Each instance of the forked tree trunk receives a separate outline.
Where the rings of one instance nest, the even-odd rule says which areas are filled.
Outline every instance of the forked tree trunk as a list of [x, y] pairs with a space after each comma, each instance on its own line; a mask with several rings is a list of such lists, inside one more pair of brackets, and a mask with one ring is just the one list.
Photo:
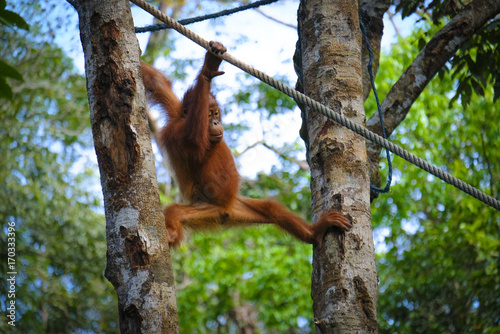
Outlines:
[[[327, 234], [322, 249], [314, 249], [312, 288], [316, 328], [318, 333], [374, 333], [378, 331], [376, 315], [377, 286], [378, 278], [376, 267], [371, 222], [369, 176], [365, 139], [314, 111], [307, 110], [307, 123], [309, 143], [309, 159], [311, 167], [311, 181], [313, 212], [316, 219], [321, 213], [333, 208], [341, 211], [353, 222], [353, 228], [348, 232], [333, 231]], [[365, 124], [361, 61], [361, 36], [358, 17], [358, 2], [350, 0], [321, 1], [317, 0], [303, 0], [300, 5], [298, 18], [301, 43], [304, 93], [358, 123]]]
[[106, 233], [108, 246], [106, 276], [114, 286], [118, 296], [121, 333], [178, 333], [177, 307], [171, 262], [165, 226], [159, 197], [150, 135], [145, 110], [145, 97], [139, 61], [140, 52], [134, 29], [129, 2], [125, 0], [76, 0], [71, 2], [78, 11], [81, 37], [84, 53], [88, 93], [94, 142], [99, 164], [106, 216]]

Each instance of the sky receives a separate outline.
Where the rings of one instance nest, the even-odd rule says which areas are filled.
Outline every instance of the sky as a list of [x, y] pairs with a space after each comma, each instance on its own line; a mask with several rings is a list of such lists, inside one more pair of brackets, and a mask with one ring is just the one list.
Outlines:
[[[207, 40], [216, 40], [221, 42], [227, 47], [230, 54], [250, 65], [272, 76], [286, 76], [293, 84], [296, 79], [292, 59], [297, 39], [297, 30], [288, 26], [297, 26], [297, 12], [299, 1], [288, 0], [261, 7], [259, 11], [288, 25], [281, 24], [267, 18], [256, 10], [249, 10], [219, 19], [192, 24], [187, 27]], [[255, 113], [242, 115], [237, 111], [225, 112], [224, 123], [240, 123], [243, 117], [254, 129], [243, 134], [239, 139], [239, 146], [234, 149], [240, 152], [257, 141], [264, 140], [275, 147], [281, 147], [285, 143], [292, 143], [296, 141], [301, 124], [300, 112], [297, 107], [294, 113], [283, 116], [277, 116], [268, 120]], [[272, 166], [279, 163], [276, 154], [261, 146], [257, 146], [238, 158], [237, 162], [241, 174], [248, 177], [254, 177], [257, 172], [262, 171], [269, 173]], [[177, 39], [175, 52], [171, 56], [199, 59], [201, 65], [205, 50], [186, 38], [181, 37]], [[222, 80], [228, 88], [218, 93], [218, 99], [224, 101], [231, 92], [230, 88], [237, 77], [242, 75], [242, 71], [231, 65], [222, 63], [222, 68], [226, 73]], [[382, 42], [382, 48], [388, 51], [391, 44], [397, 41], [397, 36], [393, 25], [386, 14], [384, 36]], [[132, 11], [135, 26], [146, 26], [152, 23], [152, 15], [133, 5]], [[196, 74], [194, 70], [183, 83], [174, 83], [177, 95], [180, 97], [194, 79]], [[402, 22], [399, 15], [394, 19], [400, 33], [409, 34], [413, 26]], [[202, 15], [221, 10], [226, 8], [213, 6], [195, 12], [192, 16]], [[145, 50], [150, 33], [137, 34], [141, 50]], [[168, 67], [168, 58], [155, 64], [160, 70]], [[305, 153], [298, 157], [305, 160]], [[215, 81], [221, 81], [220, 77]]]
[[[233, 56], [272, 76], [283, 76], [293, 83], [296, 79], [292, 59], [297, 39], [296, 29], [288, 26], [297, 26], [297, 12], [299, 1], [287, 0], [260, 7], [259, 11], [288, 25], [285, 25], [271, 20], [255, 10], [249, 10], [221, 18], [193, 24], [187, 27], [207, 40], [214, 40], [222, 42]], [[293, 143], [297, 140], [301, 122], [300, 112], [297, 107], [291, 114], [273, 116], [270, 120], [257, 113], [242, 114], [239, 110], [224, 110], [224, 124], [245, 122], [252, 127], [252, 131], [247, 131], [238, 138], [238, 146], [233, 148], [239, 152], [258, 141], [264, 140], [269, 144], [279, 148], [286, 143]], [[259, 172], [269, 173], [273, 165], [280, 165], [276, 154], [261, 146], [257, 146], [242, 155], [236, 160], [240, 173], [245, 177], [253, 178]], [[223, 77], [216, 78], [214, 84], [223, 87], [217, 94], [218, 101], [223, 103], [235, 90], [231, 89], [243, 74], [241, 70], [227, 63], [223, 63], [220, 68], [226, 72]], [[199, 59], [198, 67], [201, 67], [205, 52], [203, 48], [174, 31], [172, 34], [179, 34], [172, 57]], [[81, 45], [75, 48], [63, 38], [60, 44], [74, 60], [79, 72], [84, 74], [84, 63]], [[387, 14], [384, 17], [384, 33], [382, 41], [382, 49], [388, 51], [392, 43], [397, 42], [397, 34]], [[135, 26], [142, 27], [152, 24], [153, 16], [133, 4], [132, 11]], [[216, 12], [228, 8], [211, 1], [203, 1], [206, 6], [194, 9], [190, 17]], [[193, 70], [183, 82], [174, 81], [174, 90], [180, 98], [195, 78], [198, 70]], [[414, 26], [414, 19], [402, 21], [400, 15], [395, 15], [394, 20], [399, 32], [404, 36], [410, 33]], [[141, 50], [145, 50], [150, 33], [137, 34]], [[167, 71], [169, 64], [169, 59], [160, 59], [154, 64], [159, 70]], [[305, 160], [305, 151], [297, 158]], [[157, 116], [161, 116], [161, 112], [155, 111]], [[95, 154], [91, 159], [95, 161]]]

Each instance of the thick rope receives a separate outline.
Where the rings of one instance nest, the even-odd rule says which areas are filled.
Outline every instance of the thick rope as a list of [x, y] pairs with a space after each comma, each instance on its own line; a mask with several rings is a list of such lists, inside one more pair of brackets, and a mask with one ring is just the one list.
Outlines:
[[[255, 8], [275, 2], [279, 0], [261, 0], [258, 1], [230, 9], [223, 10], [219, 12], [201, 16], [185, 19], [179, 20], [178, 22], [183, 25], [187, 25], [199, 22], [210, 19], [218, 18], [220, 17], [230, 15], [242, 11]], [[135, 27], [135, 33], [142, 33], [152, 31], [152, 32], [170, 28], [170, 26], [166, 24], [157, 24], [144, 27]]]
[[[500, 201], [489, 196], [477, 189], [444, 171], [424, 161], [420, 158], [416, 156], [358, 124], [351, 121], [347, 118], [277, 80], [235, 58], [227, 53], [217, 56], [264, 82], [298, 101], [308, 107], [324, 115], [365, 138], [384, 148], [437, 177], [449, 184], [489, 205], [494, 208], [500, 211]], [[209, 42], [142, 0], [129, 0], [133, 3], [142, 8], [186, 37], [211, 52]]]

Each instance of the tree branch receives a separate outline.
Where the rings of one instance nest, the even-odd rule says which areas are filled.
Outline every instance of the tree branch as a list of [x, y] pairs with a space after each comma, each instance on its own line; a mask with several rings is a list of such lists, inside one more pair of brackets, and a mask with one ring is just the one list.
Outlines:
[[309, 170], [309, 166], [307, 162], [302, 160], [299, 160], [293, 157], [285, 155], [285, 154], [276, 148], [267, 144], [268, 143], [263, 142], [262, 145], [268, 149], [272, 151], [278, 155], [282, 158], [298, 165], [301, 169], [305, 171]]
[[398, 36], [401, 36], [401, 34], [398, 27], [395, 22], [394, 19], [394, 13], [390, 12], [392, 11], [387, 11], [389, 18], [389, 19], [391, 22], [395, 31]]
[[307, 162], [302, 160], [299, 160], [293, 157], [287, 155], [278, 149], [266, 143], [266, 142], [262, 140], [254, 143], [243, 150], [242, 152], [234, 154], [235, 158], [239, 157], [251, 149], [255, 148], [256, 146], [261, 145], [272, 151], [283, 159], [296, 164], [300, 167], [299, 168], [305, 171], [309, 170], [309, 166]]
[[[500, 12], [500, 2], [496, 0], [475, 0], [467, 6], [429, 41], [405, 72], [391, 89], [382, 104], [383, 115], [388, 135], [403, 121], [412, 105], [429, 82], [444, 65], [472, 36], [476, 32], [488, 21]], [[376, 112], [367, 122], [367, 128], [381, 135], [380, 120]]]
[[254, 148], [259, 145], [264, 144], [264, 141], [262, 140], [260, 141], [258, 141], [247, 147], [241, 152], [237, 153], [233, 153], [234, 157], [237, 158], [239, 157], [251, 149]]
[[[382, 103], [382, 109], [386, 130], [388, 137], [405, 118], [412, 105], [432, 78], [459, 49], [486, 23], [500, 12], [500, 0], [475, 0], [468, 5], [431, 39], [392, 88]], [[377, 185], [378, 163], [381, 148], [371, 142], [367, 142], [367, 150], [371, 167], [372, 183]], [[380, 118], [376, 112], [367, 122], [367, 128], [376, 133], [381, 134]]]
[[292, 24], [287, 23], [277, 19], [271, 16], [266, 14], [261, 10], [257, 8], [253, 9], [258, 13], [267, 18], [275, 22], [285, 26], [293, 29], [297, 29], [297, 26]]

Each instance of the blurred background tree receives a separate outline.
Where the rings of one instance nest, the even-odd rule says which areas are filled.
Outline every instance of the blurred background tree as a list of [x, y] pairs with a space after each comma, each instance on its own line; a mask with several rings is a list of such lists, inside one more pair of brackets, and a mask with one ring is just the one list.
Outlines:
[[[380, 280], [378, 307], [379, 317], [379, 329], [381, 333], [497, 333], [500, 329], [500, 300], [497, 295], [500, 290], [499, 254], [500, 248], [500, 216], [498, 212], [414, 166], [395, 158], [396, 184], [388, 195], [380, 196], [372, 205], [374, 232], [379, 238], [378, 265]], [[500, 99], [494, 102], [492, 86], [484, 86], [484, 95], [470, 92], [466, 108], [461, 100], [453, 98], [457, 83], [452, 69], [443, 71], [433, 79], [412, 107], [409, 115], [392, 136], [394, 142], [459, 178], [479, 186], [490, 195], [497, 198], [500, 190], [500, 151], [493, 148], [500, 137]], [[428, 23], [405, 38], [400, 38], [387, 56], [382, 56], [376, 84], [383, 97], [419, 51], [420, 40], [430, 38], [437, 28]], [[373, 99], [368, 99], [367, 110], [375, 110]], [[474, 48], [466, 52], [476, 54]]]
[[[91, 178], [96, 185], [98, 174], [94, 164], [88, 164], [81, 151], [90, 149], [91, 140], [85, 79], [75, 71], [73, 62], [54, 41], [55, 35], [64, 31], [61, 27], [70, 11], [64, 6], [56, 8], [56, 2], [17, 2], [13, 9], [30, 23], [29, 31], [6, 25], [0, 25], [0, 58], [14, 67], [24, 78], [24, 82], [10, 81], [13, 94], [10, 100], [2, 100], [0, 104], [0, 154], [2, 158], [0, 165], [0, 219], [3, 231], [0, 242], [2, 282], [6, 282], [7, 268], [7, 247], [6, 232], [7, 222], [15, 222], [16, 232], [16, 308], [17, 312], [16, 327], [7, 326], [6, 316], [0, 323], [1, 332], [38, 333], [65, 333], [81, 331], [98, 332], [116, 332], [117, 321], [116, 300], [111, 286], [103, 276], [106, 249], [101, 200], [88, 185]], [[7, 294], [2, 292], [0, 296], [3, 314], [6, 308]], [[2, 284], [3, 292], [7, 284]]]

